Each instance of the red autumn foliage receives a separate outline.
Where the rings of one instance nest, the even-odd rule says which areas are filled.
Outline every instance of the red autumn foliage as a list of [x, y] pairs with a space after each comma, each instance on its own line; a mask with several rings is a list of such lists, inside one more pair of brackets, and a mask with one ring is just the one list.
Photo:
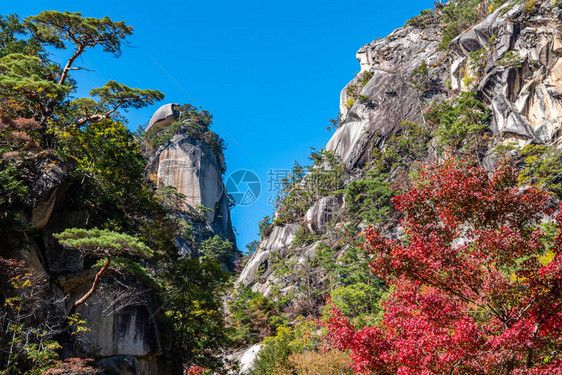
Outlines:
[[92, 359], [76, 358], [70, 358], [59, 363], [56, 367], [43, 372], [42, 375], [92, 375], [101, 372], [88, 364], [93, 361]]
[[199, 366], [193, 366], [186, 369], [186, 375], [200, 375], [204, 374], [205, 370], [205, 369]]
[[511, 166], [503, 165], [490, 175], [481, 167], [465, 166], [454, 160], [423, 170], [416, 184], [406, 193], [393, 199], [397, 210], [404, 214], [405, 240], [385, 239], [373, 228], [367, 229], [364, 249], [372, 255], [371, 267], [375, 274], [396, 286], [384, 305], [386, 314], [378, 325], [358, 330], [332, 305], [330, 318], [325, 324], [331, 344], [340, 350], [350, 350], [355, 372], [366, 374], [562, 374], [562, 311], [562, 235], [560, 229], [562, 210], [555, 219], [558, 229], [554, 237], [538, 225], [551, 214], [548, 194], [533, 187], [521, 188], [517, 186], [517, 174]]

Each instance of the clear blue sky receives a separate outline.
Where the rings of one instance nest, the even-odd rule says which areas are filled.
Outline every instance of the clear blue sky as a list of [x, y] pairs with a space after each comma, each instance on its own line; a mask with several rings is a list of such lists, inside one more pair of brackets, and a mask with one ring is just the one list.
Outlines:
[[[135, 28], [134, 35], [128, 39], [132, 48], [123, 48], [123, 57], [116, 59], [99, 51], [88, 51], [79, 63], [94, 71], [74, 73], [81, 88], [79, 94], [84, 95], [92, 88], [101, 86], [108, 80], [113, 79], [133, 87], [157, 89], [167, 94], [164, 101], [150, 108], [130, 111], [127, 115], [131, 130], [147, 123], [154, 110], [166, 102], [189, 103], [199, 105], [213, 113], [215, 121], [212, 128], [228, 142], [226, 154], [228, 169], [225, 177], [239, 169], [252, 169], [263, 182], [262, 196], [253, 205], [234, 208], [232, 212], [240, 249], [257, 237], [257, 221], [274, 211], [268, 203], [267, 174], [270, 169], [290, 169], [295, 159], [305, 164], [311, 148], [322, 149], [332, 134], [324, 129], [338, 112], [340, 91], [359, 69], [355, 54], [358, 49], [378, 37], [383, 37], [425, 8], [432, 8], [433, 0], [371, 1], [364, 2], [288, 0], [276, 2], [251, 0], [227, 1], [112, 0], [64, 1], [27, 0], [2, 3], [2, 14], [16, 13], [23, 17], [36, 14], [43, 10], [80, 11], [84, 16], [97, 17], [108, 16], [114, 20], [123, 20]], [[61, 56], [65, 57], [71, 51], [64, 51]]]

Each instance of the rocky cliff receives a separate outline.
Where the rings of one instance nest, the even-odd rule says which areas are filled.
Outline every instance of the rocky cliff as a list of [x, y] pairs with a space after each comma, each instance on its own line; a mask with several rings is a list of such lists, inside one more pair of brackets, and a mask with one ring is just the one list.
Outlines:
[[[86, 177], [79, 181], [71, 171], [76, 170], [76, 165], [57, 156], [46, 154], [35, 158], [27, 173], [30, 189], [25, 201], [17, 206], [17, 225], [13, 230], [7, 227], [0, 230], [0, 260], [9, 259], [24, 260], [32, 275], [37, 275], [37, 285], [32, 284], [35, 294], [41, 293], [41, 298], [32, 314], [42, 316], [42, 322], [27, 322], [43, 329], [62, 343], [62, 356], [80, 356], [93, 358], [105, 374], [130, 374], [149, 375], [177, 373], [180, 364], [169, 359], [175, 354], [171, 344], [169, 327], [162, 324], [158, 317], [162, 308], [158, 288], [147, 279], [164, 269], [158, 264], [158, 270], [147, 264], [147, 275], [140, 276], [117, 267], [102, 278], [96, 292], [77, 311], [87, 333], [77, 340], [64, 336], [65, 319], [74, 302], [89, 290], [99, 268], [93, 267], [96, 259], [79, 251], [61, 246], [52, 235], [68, 228], [82, 228], [105, 223], [109, 220], [104, 201], [84, 205]], [[188, 231], [189, 239], [182, 237], [186, 230], [174, 236], [173, 232], [165, 233], [163, 241], [176, 242], [180, 255], [195, 255], [190, 247], [216, 234], [234, 243], [235, 239], [230, 219], [229, 202], [222, 179], [224, 162], [204, 139], [196, 139], [184, 132], [172, 133], [172, 138], [150, 155], [146, 175], [155, 175], [160, 187], [173, 186], [182, 197], [181, 204], [163, 213], [157, 208], [132, 207], [124, 222], [138, 221], [145, 227], [155, 226], [154, 230], [160, 231], [166, 228], [158, 226], [169, 217], [188, 219], [197, 224]], [[154, 204], [154, 201], [136, 201], [138, 191], [149, 191], [142, 187], [142, 170], [139, 170], [138, 180], [122, 198], [111, 196], [112, 201], [133, 199], [132, 205]], [[194, 212], [199, 205], [206, 207], [193, 220]], [[152, 125], [162, 111], [161, 108], [153, 117]], [[137, 216], [145, 210], [149, 213], [146, 218]], [[11, 271], [2, 269], [2, 279]], [[125, 171], [137, 166], [123, 166]], [[94, 197], [102, 193], [98, 190], [92, 193]], [[154, 240], [148, 236], [145, 241]], [[229, 265], [233, 259], [227, 259]]]
[[[293, 295], [293, 305], [307, 296], [303, 283], [312, 281], [315, 289], [330, 293], [326, 286], [327, 272], [316, 270], [320, 260], [316, 258], [319, 246], [327, 247], [332, 251], [334, 262], [341, 262], [349, 248], [360, 240], [356, 235], [346, 236], [346, 229], [358, 234], [366, 225], [377, 222], [364, 219], [353, 207], [355, 199], [373, 206], [381, 201], [372, 193], [354, 196], [351, 189], [371, 183], [399, 188], [407, 177], [421, 165], [453, 155], [468, 154], [469, 148], [483, 164], [492, 167], [502, 148], [506, 155], [524, 163], [517, 151], [529, 145], [543, 145], [554, 149], [560, 145], [560, 124], [562, 112], [562, 83], [560, 79], [562, 59], [561, 38], [562, 9], [553, 2], [483, 1], [470, 9], [472, 20], [458, 24], [458, 20], [447, 19], [447, 13], [469, 1], [452, 1], [444, 5], [437, 4], [433, 11], [425, 11], [385, 38], [376, 40], [356, 52], [362, 71], [341, 91], [341, 123], [327, 144], [325, 150], [335, 154], [344, 168], [341, 173], [342, 185], [320, 198], [309, 202], [301, 214], [287, 218], [283, 216], [287, 208], [282, 204], [270, 226], [264, 231], [258, 249], [249, 260], [238, 278], [237, 285], [249, 287], [266, 295]], [[447, 108], [454, 111], [468, 96], [477, 100], [479, 119], [479, 131], [452, 133], [441, 116]], [[388, 212], [384, 211], [378, 222], [391, 237], [400, 231], [389, 203]], [[310, 172], [299, 185], [286, 195], [294, 198], [310, 176]], [[445, 35], [452, 25], [457, 25], [458, 31], [449, 42]], [[334, 170], [337, 162], [313, 166], [313, 172], [319, 168]], [[317, 307], [323, 305], [322, 298], [314, 302]], [[290, 270], [278, 271], [287, 265]], [[412, 133], [412, 125], [419, 133]], [[303, 272], [310, 276], [304, 279]]]
[[[218, 235], [235, 244], [236, 240], [232, 227], [229, 208], [230, 201], [222, 178], [225, 164], [223, 155], [212, 150], [210, 145], [203, 139], [198, 139], [184, 130], [180, 130], [163, 144], [151, 155], [147, 171], [152, 179], [156, 180], [159, 187], [171, 186], [184, 197], [176, 214], [182, 216], [189, 210], [205, 207], [206, 223], [213, 235]], [[175, 122], [180, 121], [181, 113], [173, 107], [180, 107], [174, 104], [166, 104], [159, 108], [152, 117], [147, 127], [146, 132], [154, 131], [155, 127], [164, 130]], [[191, 253], [189, 248], [182, 239], [178, 237], [178, 241], [184, 252]], [[183, 118], [184, 123], [189, 124], [192, 118]]]

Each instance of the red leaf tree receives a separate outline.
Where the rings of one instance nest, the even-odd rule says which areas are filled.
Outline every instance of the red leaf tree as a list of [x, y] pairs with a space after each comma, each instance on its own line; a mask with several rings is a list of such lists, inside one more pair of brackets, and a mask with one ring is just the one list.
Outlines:
[[553, 222], [548, 194], [534, 187], [518, 188], [517, 174], [512, 167], [503, 164], [492, 174], [480, 167], [468, 166], [454, 160], [423, 170], [413, 187], [406, 193], [393, 199], [396, 209], [403, 214], [403, 240], [384, 238], [372, 227], [367, 230], [364, 249], [372, 255], [371, 267], [374, 273], [395, 286], [384, 306], [386, 314], [378, 325], [357, 330], [333, 305], [326, 325], [332, 345], [342, 350], [350, 350], [355, 370], [362, 374], [562, 374], [560, 354], [562, 350], [562, 236], [560, 232], [561, 212]]

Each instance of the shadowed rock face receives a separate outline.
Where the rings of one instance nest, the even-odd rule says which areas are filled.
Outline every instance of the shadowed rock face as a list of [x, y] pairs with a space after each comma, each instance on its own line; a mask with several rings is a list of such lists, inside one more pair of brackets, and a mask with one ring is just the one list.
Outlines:
[[[22, 206], [19, 217], [35, 231], [22, 239], [21, 233], [9, 233], [0, 239], [0, 251], [2, 256], [23, 259], [34, 269], [44, 274], [50, 283], [45, 299], [56, 316], [65, 317], [73, 303], [90, 289], [96, 270], [91, 268], [95, 259], [85, 256], [81, 252], [63, 247], [51, 236], [67, 228], [88, 226], [88, 213], [81, 210], [77, 197], [80, 183], [73, 180], [69, 172], [70, 166], [53, 155], [39, 156], [30, 170], [30, 193]], [[115, 275], [110, 270], [107, 277], [103, 277], [97, 292], [76, 310], [91, 331], [83, 337], [74, 349], [62, 348], [70, 354], [75, 349], [87, 356], [98, 359], [97, 364], [104, 368], [104, 374], [164, 375], [173, 374], [174, 365], [169, 357], [172, 351], [170, 342], [164, 336], [170, 333], [158, 323], [155, 317], [160, 309], [159, 303], [147, 286], [134, 276]], [[204, 141], [197, 140], [181, 132], [158, 151], [149, 163], [149, 172], [156, 173], [162, 184], [174, 186], [187, 197], [187, 205], [194, 207], [201, 205], [211, 209], [207, 214], [207, 220], [202, 231], [220, 235], [236, 243], [230, 219], [228, 196], [221, 178], [224, 164]], [[171, 105], [162, 106], [153, 117], [150, 125], [166, 126], [178, 118]]]
[[162, 355], [162, 349], [160, 343], [160, 332], [154, 317], [154, 312], [157, 308], [147, 293], [139, 293], [144, 289], [140, 284], [134, 289], [135, 283], [132, 279], [129, 283], [129, 289], [125, 290], [114, 283], [107, 282], [102, 285], [103, 293], [95, 293], [88, 302], [88, 306], [79, 308], [78, 313], [87, 320], [92, 331], [84, 337], [87, 348], [95, 348], [99, 356], [109, 356], [122, 355], [138, 357]]

